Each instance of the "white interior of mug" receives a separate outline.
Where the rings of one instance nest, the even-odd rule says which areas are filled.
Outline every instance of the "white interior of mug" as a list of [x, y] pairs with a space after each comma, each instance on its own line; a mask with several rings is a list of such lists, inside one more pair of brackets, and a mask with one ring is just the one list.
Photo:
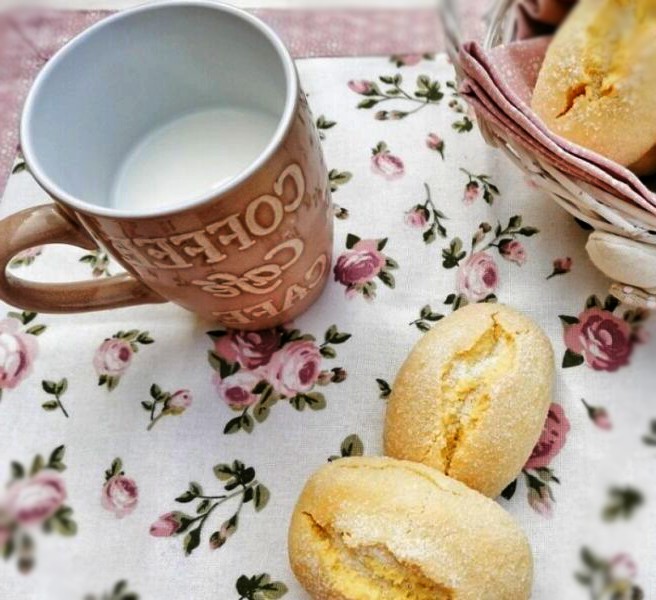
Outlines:
[[175, 1], [148, 5], [110, 17], [80, 35], [55, 56], [40, 73], [27, 99], [21, 126], [21, 142], [24, 155], [34, 176], [52, 195], [75, 208], [98, 214], [119, 216], [123, 212], [108, 206], [116, 176], [130, 151], [150, 133], [184, 115], [212, 107], [234, 107], [271, 113], [279, 117], [268, 144], [249, 167], [220, 188], [160, 209], [124, 213], [131, 218], [171, 212], [201, 203], [238, 184], [259, 168], [276, 149], [291, 122], [298, 90], [293, 61], [277, 36], [258, 19], [238, 9], [213, 2], [196, 1], [186, 2]]

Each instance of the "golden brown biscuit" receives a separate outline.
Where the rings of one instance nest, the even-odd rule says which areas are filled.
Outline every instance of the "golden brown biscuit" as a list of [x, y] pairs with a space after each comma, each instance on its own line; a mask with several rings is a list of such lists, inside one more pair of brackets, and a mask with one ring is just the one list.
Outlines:
[[534, 92], [532, 106], [536, 113], [552, 131], [580, 145], [595, 151], [623, 165], [632, 167], [638, 174], [646, 174], [656, 167], [655, 155], [645, 158], [656, 144], [656, 2], [652, 0], [580, 0], [559, 29], [547, 52]]
[[423, 465], [386, 458], [346, 458], [324, 466], [309, 479], [294, 511], [289, 532], [289, 553], [292, 570], [314, 600], [525, 600], [529, 598], [532, 582], [532, 556], [527, 540], [513, 519], [491, 500], [438, 472]]
[[473, 304], [459, 310], [438, 322], [416, 345], [399, 371], [388, 403], [384, 436], [385, 454], [396, 458], [421, 462], [439, 470], [488, 496], [495, 497], [519, 474], [541, 433], [551, 401], [554, 372], [553, 350], [547, 337], [533, 321], [509, 307], [495, 304]]

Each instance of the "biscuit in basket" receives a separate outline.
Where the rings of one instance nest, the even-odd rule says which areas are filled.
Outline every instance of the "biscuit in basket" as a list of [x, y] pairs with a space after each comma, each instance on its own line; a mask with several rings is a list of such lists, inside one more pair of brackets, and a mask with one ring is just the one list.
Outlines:
[[557, 32], [547, 52], [533, 95], [532, 108], [553, 132], [573, 142], [597, 152], [643, 175], [656, 171], [656, 23], [656, 2], [652, 0], [580, 0]]
[[589, 236], [586, 249], [591, 260], [597, 268], [616, 281], [621, 282], [630, 277], [631, 284], [639, 287], [648, 292], [656, 293], [656, 246], [640, 242], [601, 231], [595, 231]]
[[292, 569], [302, 585], [314, 600], [496, 600], [525, 600], [529, 598], [532, 584], [532, 555], [526, 537], [510, 516], [495, 502], [438, 472], [423, 465], [386, 458], [345, 458], [324, 466], [308, 480], [293, 514], [289, 534], [289, 552]]
[[506, 306], [493, 304], [472, 304], [439, 321], [415, 346], [398, 373], [388, 402], [384, 438], [385, 454], [396, 458], [420, 462], [435, 468], [490, 497], [495, 497], [518, 475], [540, 436], [551, 401], [554, 373], [554, 356], [549, 340], [539, 327], [527, 317]]

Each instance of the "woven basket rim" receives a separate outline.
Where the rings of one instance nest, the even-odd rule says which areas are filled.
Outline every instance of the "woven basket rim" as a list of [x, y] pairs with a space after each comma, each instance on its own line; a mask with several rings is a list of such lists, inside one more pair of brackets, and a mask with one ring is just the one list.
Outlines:
[[[500, 45], [514, 41], [517, 33], [517, 22], [518, 14], [517, 7], [522, 0], [496, 0], [483, 44], [484, 50], [490, 50]], [[656, 226], [656, 215], [622, 198], [618, 198], [601, 189], [593, 184], [586, 184], [582, 187], [580, 181], [556, 167], [551, 167], [560, 172], [568, 181], [573, 181], [582, 192], [589, 195], [593, 194], [605, 197], [606, 202], [610, 201], [609, 195], [622, 204], [630, 206], [629, 211], [633, 213], [634, 220], [633, 227], [627, 227], [626, 232], [631, 238], [640, 237], [646, 237], [645, 241], [656, 245]], [[506, 136], [496, 129], [494, 133], [495, 137], [503, 142], [508, 143]], [[485, 128], [489, 128], [490, 124], [478, 114], [480, 124]], [[612, 208], [621, 213], [625, 212], [625, 207], [621, 206]], [[534, 156], [541, 164], [549, 164], [543, 158]], [[642, 231], [636, 231], [636, 227]]]
[[[656, 245], [656, 215], [628, 200], [616, 196], [592, 184], [583, 182], [561, 170], [546, 159], [532, 152], [483, 116], [477, 113], [479, 128], [485, 140], [488, 144], [501, 150], [559, 205], [574, 216], [586, 222], [596, 230], [603, 231], [625, 238], [650, 245]], [[516, 39], [519, 0], [497, 0], [490, 14], [490, 18], [482, 48], [488, 50]], [[457, 24], [457, 0], [441, 0], [447, 43], [447, 51], [455, 68], [458, 82], [462, 82], [463, 74], [459, 59], [459, 49], [462, 41]], [[622, 283], [614, 283], [610, 288], [627, 303], [643, 307], [655, 308], [656, 298], [648, 291], [633, 288]]]

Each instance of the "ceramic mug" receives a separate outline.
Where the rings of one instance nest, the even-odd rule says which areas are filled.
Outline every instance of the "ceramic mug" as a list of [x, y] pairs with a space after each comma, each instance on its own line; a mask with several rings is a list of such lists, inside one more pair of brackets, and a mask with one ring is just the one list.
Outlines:
[[[213, 2], [196, 0], [189, 2], [170, 1], [125, 11], [96, 24], [64, 47], [41, 71], [26, 101], [21, 124], [21, 146], [30, 172], [56, 202], [26, 210], [0, 221], [0, 297], [8, 303], [27, 310], [58, 313], [92, 311], [140, 304], [170, 301], [230, 328], [263, 329], [288, 321], [307, 309], [319, 296], [330, 271], [332, 244], [332, 211], [328, 178], [320, 144], [292, 59], [280, 40], [265, 24], [242, 10]], [[232, 106], [273, 112], [281, 118], [272, 140], [252, 165], [231, 181], [199, 198], [154, 210], [126, 211], [106, 206], [114, 176], [131, 148], [148, 133], [181, 115], [212, 106]], [[98, 240], [128, 272], [105, 280], [62, 284], [43, 284], [20, 279], [7, 272], [7, 265], [18, 252], [43, 244], [62, 243], [95, 250]]]

